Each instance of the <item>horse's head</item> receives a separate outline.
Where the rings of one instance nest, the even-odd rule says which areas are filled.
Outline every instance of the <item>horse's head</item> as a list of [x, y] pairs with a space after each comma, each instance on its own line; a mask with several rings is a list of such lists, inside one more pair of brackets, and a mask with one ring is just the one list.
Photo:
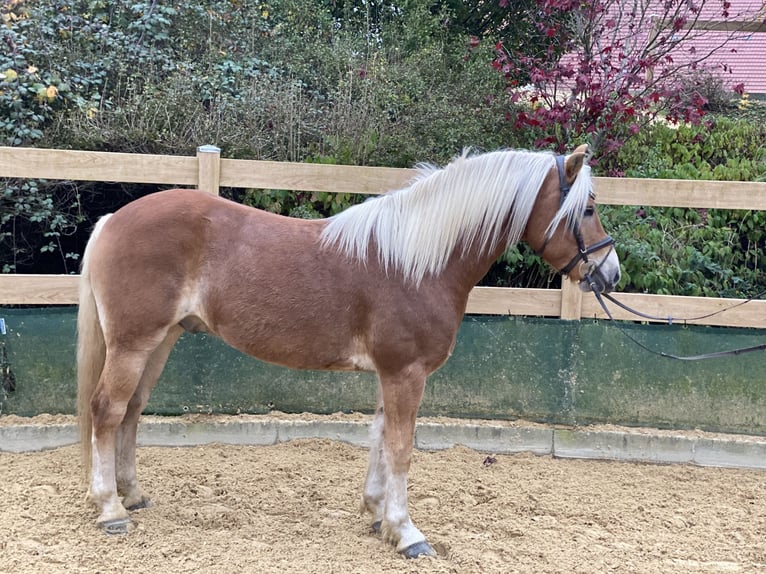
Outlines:
[[601, 292], [608, 292], [614, 289], [620, 278], [620, 269], [618, 257], [614, 249], [614, 240], [604, 231], [597, 213], [590, 175], [590, 169], [585, 163], [587, 145], [581, 145], [570, 156], [557, 158], [557, 167], [551, 170], [540, 191], [526, 228], [525, 239], [550, 265], [573, 281], [577, 282], [584, 291], [594, 288]]

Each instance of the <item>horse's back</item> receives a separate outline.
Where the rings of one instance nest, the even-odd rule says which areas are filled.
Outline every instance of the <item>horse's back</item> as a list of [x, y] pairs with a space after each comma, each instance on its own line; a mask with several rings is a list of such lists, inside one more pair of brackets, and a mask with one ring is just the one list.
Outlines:
[[112, 277], [121, 275], [138, 276], [151, 273], [156, 280], [180, 275], [199, 274], [207, 266], [213, 271], [222, 271], [224, 265], [237, 266], [233, 263], [238, 258], [245, 267], [250, 258], [263, 258], [264, 252], [272, 253], [280, 246], [301, 243], [300, 247], [315, 243], [320, 231], [316, 223], [284, 217], [248, 207], [198, 190], [177, 189], [151, 194], [128, 204], [113, 214], [103, 228], [94, 256]]
[[98, 298], [105, 299], [103, 307], [110, 309], [121, 307], [121, 301], [128, 300], [148, 302], [156, 298], [171, 303], [185, 283], [197, 274], [199, 261], [203, 257], [207, 238], [211, 234], [206, 216], [215, 198], [201, 192], [189, 190], [170, 190], [143, 197], [123, 207], [113, 214], [102, 228], [92, 249], [90, 265], [90, 279]]

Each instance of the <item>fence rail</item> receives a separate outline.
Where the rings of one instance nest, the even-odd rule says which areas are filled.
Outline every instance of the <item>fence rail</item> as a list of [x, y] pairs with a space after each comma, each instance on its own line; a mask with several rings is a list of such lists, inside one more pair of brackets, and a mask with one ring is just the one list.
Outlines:
[[[403, 187], [416, 173], [410, 169], [329, 165], [224, 159], [215, 146], [201, 146], [195, 157], [150, 155], [28, 148], [0, 147], [0, 177], [137, 183], [191, 186], [216, 194], [220, 187], [256, 188], [376, 194]], [[601, 204], [760, 210], [766, 210], [766, 183], [609, 178], [596, 177], [593, 181]], [[467, 312], [471, 314], [487, 314], [559, 317], [565, 319], [606, 318], [593, 296], [586, 296], [568, 281], [564, 281], [561, 289], [533, 289], [476, 287], [470, 297]], [[721, 326], [766, 328], [766, 301], [755, 301], [735, 307], [742, 300], [732, 299], [670, 296], [625, 293], [618, 296], [625, 303], [656, 316], [695, 317], [726, 309], [723, 313], [690, 323]], [[77, 304], [78, 275], [39, 275], [0, 275], [0, 305], [22, 304], [38, 305]], [[633, 316], [619, 309], [613, 309], [614, 318], [631, 320]]]

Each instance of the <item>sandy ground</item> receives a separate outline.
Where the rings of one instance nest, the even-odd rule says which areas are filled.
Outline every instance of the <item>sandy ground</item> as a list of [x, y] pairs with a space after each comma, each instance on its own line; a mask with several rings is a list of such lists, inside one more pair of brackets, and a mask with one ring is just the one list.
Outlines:
[[411, 514], [439, 553], [439, 557], [406, 561], [370, 531], [368, 519], [357, 512], [368, 452], [364, 449], [328, 440], [304, 440], [266, 447], [212, 445], [187, 448], [147, 447], [139, 449], [139, 476], [156, 504], [133, 514], [138, 528], [128, 537], [107, 538], [94, 527], [95, 511], [86, 504], [77, 446], [24, 454], [0, 453], [0, 572], [252, 573], [375, 573], [379, 572], [460, 573], [607, 573], [766, 572], [766, 475], [757, 471], [568, 460], [522, 455], [499, 455], [488, 465], [487, 454], [460, 447], [438, 452], [416, 452], [410, 478]]

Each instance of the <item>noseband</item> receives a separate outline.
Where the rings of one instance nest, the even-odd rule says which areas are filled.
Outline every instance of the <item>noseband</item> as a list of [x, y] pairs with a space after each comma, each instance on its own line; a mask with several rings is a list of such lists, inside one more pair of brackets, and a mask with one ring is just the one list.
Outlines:
[[[603, 239], [589, 246], [586, 246], [582, 236], [578, 222], [575, 222], [573, 226], [572, 231], [578, 246], [578, 252], [570, 261], [570, 262], [558, 271], [559, 275], [568, 275], [578, 263], [586, 265], [587, 272], [583, 274], [587, 279], [593, 272], [598, 272], [605, 261], [606, 257], [599, 263], [591, 262], [588, 256], [595, 252], [607, 247], [613, 248], [615, 241], [609, 234]], [[558, 155], [556, 158], [556, 164], [559, 178], [560, 188], [560, 206], [563, 205], [565, 199], [571, 188], [566, 179], [564, 165], [564, 156]], [[536, 255], [541, 256], [547, 246], [550, 237], [545, 239], [541, 248], [535, 251]]]

